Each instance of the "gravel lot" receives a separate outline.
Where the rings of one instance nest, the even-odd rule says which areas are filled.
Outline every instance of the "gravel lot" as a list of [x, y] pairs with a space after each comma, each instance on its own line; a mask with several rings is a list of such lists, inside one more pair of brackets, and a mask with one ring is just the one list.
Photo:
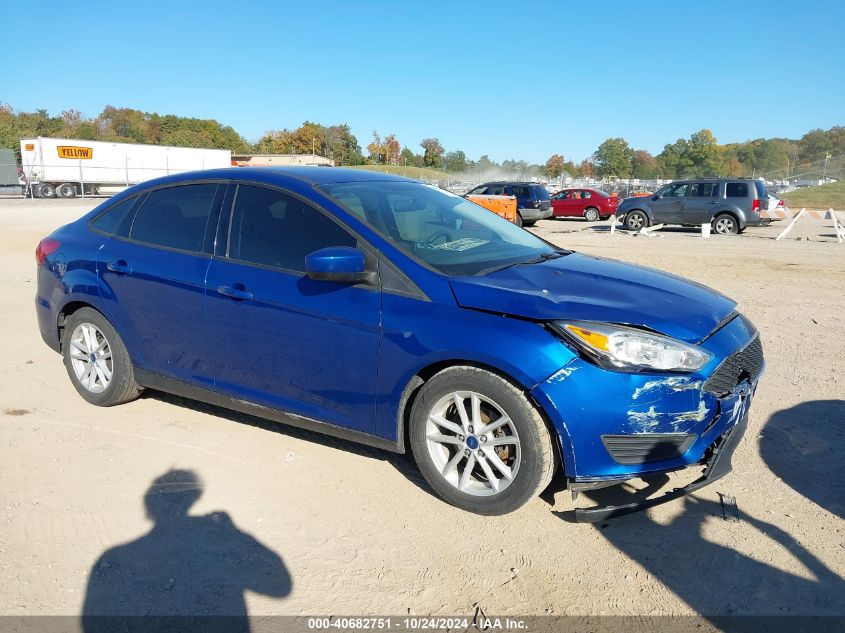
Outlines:
[[[92, 200], [41, 201], [0, 199], [0, 280], [2, 286], [0, 386], [0, 615], [81, 614], [90, 577], [116, 595], [131, 595], [150, 612], [164, 612], [200, 593], [213, 597], [201, 610], [209, 612], [244, 593], [249, 614], [471, 614], [478, 605], [489, 614], [845, 614], [845, 460], [845, 245], [837, 244], [829, 222], [801, 221], [787, 241], [773, 241], [783, 222], [736, 237], [700, 238], [695, 231], [672, 229], [653, 237], [610, 234], [579, 221], [542, 221], [534, 231], [564, 247], [648, 265], [689, 277], [733, 296], [761, 331], [769, 366], [753, 404], [750, 429], [734, 457], [734, 474], [684, 500], [596, 526], [569, 523], [570, 495], [558, 485], [514, 515], [485, 519], [453, 509], [433, 496], [408, 459], [165, 395], [149, 393], [129, 405], [104, 410], [86, 404], [72, 388], [59, 357], [41, 342], [34, 316], [34, 249], [40, 237], [91, 208]], [[154, 525], [144, 512], [144, 495], [153, 481], [173, 468], [193, 471], [202, 482], [191, 516], [164, 526], [164, 538], [144, 537]], [[724, 520], [719, 493], [736, 498], [740, 521]], [[601, 499], [636, 493], [610, 490]], [[106, 550], [132, 542], [99, 561]]]

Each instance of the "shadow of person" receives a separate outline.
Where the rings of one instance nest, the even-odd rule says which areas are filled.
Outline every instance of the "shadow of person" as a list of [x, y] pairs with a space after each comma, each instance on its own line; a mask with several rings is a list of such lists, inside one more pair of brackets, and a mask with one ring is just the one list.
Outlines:
[[845, 400], [816, 400], [802, 403], [796, 406], [774, 413], [763, 428], [759, 444], [761, 456], [769, 468], [789, 486], [806, 498], [839, 517], [845, 520], [845, 462], [842, 458], [845, 444]]
[[288, 596], [293, 582], [280, 557], [248, 534], [239, 530], [225, 512], [215, 512], [204, 516], [188, 515], [189, 510], [202, 494], [202, 484], [194, 471], [170, 470], [153, 481], [144, 497], [146, 514], [155, 523], [149, 533], [134, 541], [110, 549], [99, 558], [90, 572], [82, 619], [83, 629], [86, 633], [119, 630], [186, 630], [188, 622], [202, 620], [202, 630], [216, 630], [214, 622], [225, 631], [250, 631], [244, 595], [246, 590], [278, 598]]

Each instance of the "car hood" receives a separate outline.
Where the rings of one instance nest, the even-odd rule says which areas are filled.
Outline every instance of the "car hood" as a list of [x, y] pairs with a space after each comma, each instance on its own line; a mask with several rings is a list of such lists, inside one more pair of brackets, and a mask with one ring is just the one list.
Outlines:
[[702, 285], [667, 273], [644, 267], [576, 253], [539, 263], [518, 265], [479, 276], [454, 277], [449, 280], [459, 306], [538, 320], [587, 320], [640, 326], [691, 343], [698, 342], [715, 330], [736, 307], [734, 301]]

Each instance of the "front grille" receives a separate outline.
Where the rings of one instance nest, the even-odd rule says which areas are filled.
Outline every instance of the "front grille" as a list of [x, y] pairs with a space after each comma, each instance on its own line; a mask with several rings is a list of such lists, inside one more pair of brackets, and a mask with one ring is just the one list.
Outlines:
[[764, 358], [762, 346], [759, 335], [744, 348], [725, 359], [705, 383], [703, 389], [708, 392], [720, 397], [729, 393], [733, 388], [744, 380], [755, 381], [761, 374], [764, 364]]
[[693, 434], [638, 434], [634, 435], [601, 435], [602, 442], [615, 461], [622, 464], [641, 464], [675, 458], [685, 454], [697, 436]]

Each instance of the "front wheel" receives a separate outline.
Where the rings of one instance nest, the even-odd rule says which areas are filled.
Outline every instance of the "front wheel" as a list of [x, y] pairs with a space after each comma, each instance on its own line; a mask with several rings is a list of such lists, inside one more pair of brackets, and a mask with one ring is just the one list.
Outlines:
[[524, 225], [522, 217], [519, 213], [517, 213], [515, 223], [518, 227], [523, 227]]
[[640, 211], [632, 211], [627, 213], [625, 217], [624, 224], [626, 228], [631, 231], [638, 231], [643, 228], [648, 226], [648, 219], [646, 215]]
[[739, 228], [737, 220], [731, 214], [720, 214], [715, 217], [713, 221], [713, 229], [715, 233], [723, 235], [734, 235], [739, 233]]
[[540, 414], [526, 398], [523, 392], [501, 377], [484, 370], [472, 367], [453, 367], [443, 371], [424, 384], [412, 408], [409, 433], [411, 448], [420, 471], [435, 491], [449, 503], [470, 512], [486, 515], [502, 515], [516, 510], [545, 489], [553, 475], [555, 462], [550, 434]]
[[595, 222], [599, 220], [599, 213], [597, 209], [591, 207], [584, 210], [584, 218], [589, 222]]
[[102, 314], [91, 308], [82, 308], [67, 318], [64, 329], [62, 351], [67, 372], [78, 393], [88, 402], [100, 406], [111, 406], [135, 399], [142, 390], [135, 381], [133, 369], [127, 350], [116, 331]]

